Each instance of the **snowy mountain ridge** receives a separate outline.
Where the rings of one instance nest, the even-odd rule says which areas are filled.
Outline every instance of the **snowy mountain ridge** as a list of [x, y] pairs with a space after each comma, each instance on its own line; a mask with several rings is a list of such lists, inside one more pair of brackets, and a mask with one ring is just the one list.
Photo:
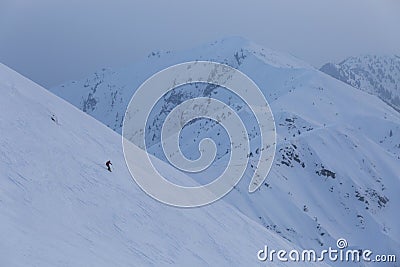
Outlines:
[[335, 78], [340, 80], [354, 87], [375, 95], [400, 112], [400, 57], [395, 55], [391, 56], [363, 55], [364, 56], [350, 57], [337, 64], [332, 63], [328, 63], [322, 66], [320, 70]]
[[[210, 60], [224, 63], [239, 69], [253, 79], [263, 92], [273, 111], [277, 128], [278, 140], [275, 162], [264, 185], [254, 194], [247, 194], [248, 183], [254, 168], [253, 162], [257, 161], [259, 136], [254, 119], [242, 101], [222, 88], [201, 84], [193, 84], [174, 89], [157, 103], [148, 123], [150, 133], [146, 140], [150, 153], [165, 161], [160, 142], [160, 128], [167, 114], [177, 105], [190, 98], [201, 96], [217, 98], [236, 110], [248, 129], [251, 143], [250, 161], [243, 179], [224, 199], [244, 214], [264, 227], [273, 231], [292, 243], [303, 248], [320, 248], [330, 245], [334, 248], [336, 239], [345, 236], [352, 246], [362, 249], [369, 247], [380, 252], [395, 252], [400, 250], [400, 230], [397, 222], [398, 216], [396, 210], [400, 203], [400, 198], [396, 191], [400, 184], [400, 115], [376, 97], [365, 93], [328, 76], [295, 58], [253, 44], [241, 38], [229, 38], [190, 50], [179, 52], [151, 53], [146, 60], [116, 71], [105, 69], [81, 81], [68, 83], [50, 90], [104, 123], [117, 132], [121, 131], [123, 116], [127, 104], [137, 87], [155, 72], [174, 64], [195, 60]], [[220, 126], [209, 120], [199, 120], [186, 125], [181, 132], [181, 149], [188, 158], [195, 159], [199, 156], [198, 147], [199, 141], [209, 136], [218, 145], [217, 162], [203, 175], [190, 174], [198, 183], [207, 183], [219, 174], [227, 162], [229, 151], [228, 136]], [[376, 241], [372, 244], [368, 241], [372, 239]]]
[[51, 91], [65, 99], [87, 113], [98, 119], [117, 132], [121, 133], [123, 116], [133, 91], [151, 75], [169, 66], [187, 61], [198, 60], [207, 60], [224, 63], [234, 67], [240, 66], [248, 56], [258, 59], [258, 61], [279, 68], [287, 67], [292, 69], [305, 68], [312, 68], [309, 65], [293, 57], [265, 48], [259, 46], [239, 37], [233, 37], [224, 39], [186, 51], [178, 53], [169, 51], [163, 52], [153, 52], [149, 54], [147, 59], [142, 62], [135, 63], [128, 67], [123, 68], [117, 71], [105, 68], [98, 71], [84, 80], [80, 81], [73, 81], [50, 89]]

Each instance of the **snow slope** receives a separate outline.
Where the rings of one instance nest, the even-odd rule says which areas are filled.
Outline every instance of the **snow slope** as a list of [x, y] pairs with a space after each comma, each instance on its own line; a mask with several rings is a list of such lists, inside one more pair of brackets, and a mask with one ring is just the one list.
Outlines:
[[[400, 197], [397, 192], [400, 186], [400, 115], [376, 97], [356, 89], [321, 72], [293, 57], [261, 47], [241, 38], [228, 38], [190, 50], [178, 52], [156, 52], [149, 55], [148, 59], [119, 70], [102, 70], [81, 81], [67, 83], [51, 90], [118, 132], [121, 130], [122, 115], [135, 89], [146, 79], [157, 71], [173, 64], [194, 60], [211, 60], [225, 63], [241, 70], [256, 82], [270, 103], [276, 121], [278, 137], [277, 151], [274, 164], [264, 186], [253, 194], [248, 194], [247, 189], [254, 167], [249, 164], [244, 179], [224, 199], [244, 214], [264, 227], [273, 231], [290, 242], [303, 248], [322, 248], [334, 245], [338, 238], [345, 237], [353, 247], [373, 250], [377, 253], [395, 253], [400, 251], [400, 233], [398, 209], [400, 202]], [[148, 126], [151, 132], [148, 138], [149, 151], [159, 158], [165, 160], [160, 146], [159, 135], [163, 120], [171, 109], [188, 98], [199, 96], [210, 96], [220, 99], [238, 111], [250, 133], [252, 163], [257, 160], [258, 131], [253, 118], [241, 100], [229, 95], [224, 89], [200, 84], [194, 84], [179, 88], [168, 94], [156, 105]], [[190, 175], [202, 184], [204, 177], [211, 179], [222, 170], [229, 152], [229, 144], [225, 131], [211, 121], [200, 120], [188, 125], [182, 131], [182, 150], [188, 158], [196, 159], [199, 155], [197, 148], [199, 141], [210, 136], [218, 146], [217, 160], [204, 176]]]
[[[245, 216], [232, 206], [222, 201], [203, 208], [191, 209], [180, 209], [163, 205], [144, 194], [132, 180], [125, 164], [122, 152], [120, 135], [39, 86], [4, 66], [0, 65], [0, 175], [0, 266], [189, 266], [257, 266], [257, 251], [266, 244], [273, 247], [290, 249], [296, 247], [272, 231], [267, 229]], [[158, 162], [161, 169], [179, 180], [191, 179], [162, 162]], [[111, 174], [105, 169], [104, 162], [111, 158], [114, 170]]]
[[395, 56], [362, 55], [364, 56], [351, 57], [344, 60], [338, 64], [328, 63], [321, 67], [321, 71], [322, 71], [354, 87], [376, 95], [399, 112], [400, 110], [400, 56]]

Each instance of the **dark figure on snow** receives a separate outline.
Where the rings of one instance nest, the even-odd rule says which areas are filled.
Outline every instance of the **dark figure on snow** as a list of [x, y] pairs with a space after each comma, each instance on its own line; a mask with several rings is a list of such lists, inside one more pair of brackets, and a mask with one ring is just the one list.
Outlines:
[[106, 163], [106, 164], [108, 171], [112, 172], [111, 171], [111, 167], [109, 166], [113, 164], [111, 162], [109, 159]]

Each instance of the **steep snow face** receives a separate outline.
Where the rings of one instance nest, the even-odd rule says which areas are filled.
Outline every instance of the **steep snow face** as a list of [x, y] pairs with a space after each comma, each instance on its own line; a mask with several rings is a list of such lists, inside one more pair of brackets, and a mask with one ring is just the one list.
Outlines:
[[[315, 69], [293, 57], [260, 47], [240, 38], [223, 40], [188, 51], [178, 52], [152, 53], [148, 59], [117, 71], [103, 70], [83, 81], [67, 83], [51, 90], [101, 121], [116, 131], [120, 132], [123, 113], [129, 100], [138, 86], [157, 71], [176, 63], [194, 60], [211, 60], [224, 63], [239, 69], [253, 79], [263, 92], [270, 104], [275, 118], [278, 136], [277, 151], [274, 164], [264, 185], [255, 194], [249, 194], [247, 188], [258, 157], [259, 132], [253, 117], [241, 99], [227, 93], [225, 89], [203, 84], [193, 84], [174, 89], [157, 103], [147, 125], [150, 133], [146, 140], [150, 152], [160, 159], [165, 160], [160, 144], [160, 128], [166, 116], [173, 108], [187, 99], [197, 96], [205, 96], [217, 98], [236, 110], [248, 129], [251, 146], [250, 160], [244, 178], [224, 199], [250, 218], [300, 247], [322, 249], [327, 246], [335, 247], [335, 241], [344, 236], [353, 248], [371, 249], [377, 253], [395, 253], [400, 250], [400, 231], [397, 209], [400, 204], [400, 197], [397, 192], [400, 185], [400, 115], [376, 97], [356, 89]], [[189, 175], [200, 183], [207, 183], [219, 174], [227, 163], [229, 152], [229, 141], [227, 133], [217, 124], [208, 120], [196, 120], [184, 127], [181, 134], [181, 148], [188, 158], [195, 159], [199, 156], [198, 145], [203, 138], [211, 137], [218, 146], [216, 162], [205, 173]]]
[[340, 80], [356, 88], [360, 89], [377, 96], [397, 110], [400, 111], [400, 57], [396, 56], [389, 56], [363, 55], [365, 56], [353, 57], [346, 59], [338, 64], [328, 63], [322, 66], [320, 70], [335, 78]]
[[[275, 248], [291, 249], [296, 247], [273, 232], [261, 226], [224, 201], [220, 201], [208, 207], [193, 209], [181, 209], [170, 207], [153, 200], [141, 191], [132, 180], [124, 161], [121, 145], [121, 136], [49, 92], [4, 66], [0, 65], [0, 170], [0, 266], [154, 266], [174, 265], [179, 266], [254, 266], [258, 264], [257, 253], [265, 244]], [[190, 178], [167, 165], [155, 159], [162, 171], [175, 177], [178, 181]], [[107, 159], [112, 159], [113, 172], [108, 172], [104, 164]], [[276, 261], [277, 266], [286, 266]], [[145, 176], [147, 170], [140, 170]]]

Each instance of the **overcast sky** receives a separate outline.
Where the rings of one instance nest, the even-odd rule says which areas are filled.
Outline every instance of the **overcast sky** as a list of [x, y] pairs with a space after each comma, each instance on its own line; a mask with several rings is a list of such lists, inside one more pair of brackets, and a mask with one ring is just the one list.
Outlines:
[[318, 67], [327, 61], [337, 61], [349, 56], [363, 53], [392, 54], [400, 54], [400, 0], [224, 0], [116, 0], [112, 1], [92, 0], [0, 0], [0, 61], [47, 88], [69, 80], [80, 79], [102, 67], [118, 68], [145, 57], [150, 52], [156, 50], [175, 50], [184, 49], [228, 36], [242, 36], [267, 47], [290, 53]]

